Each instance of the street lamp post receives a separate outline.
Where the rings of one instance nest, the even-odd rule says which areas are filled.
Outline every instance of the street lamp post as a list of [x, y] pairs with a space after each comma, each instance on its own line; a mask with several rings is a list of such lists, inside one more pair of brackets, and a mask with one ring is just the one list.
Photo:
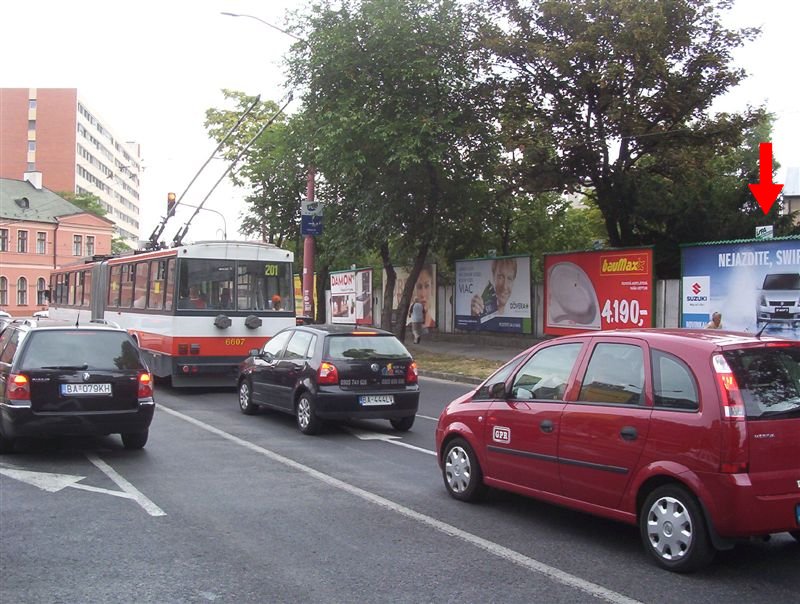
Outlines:
[[[302, 284], [303, 312], [305, 316], [315, 317], [314, 297], [315, 241], [314, 235], [306, 234], [303, 241], [303, 257]], [[253, 19], [302, 43], [308, 45], [307, 41], [254, 15], [228, 12], [221, 12], [222, 16], [241, 17]], [[306, 195], [306, 200], [309, 204], [314, 201], [314, 185], [315, 171], [312, 166], [308, 171]]]
[[[202, 207], [193, 205], [183, 202], [181, 205], [200, 210], [212, 212], [218, 215], [222, 218], [223, 224], [223, 229], [222, 227], [223, 234], [223, 238], [227, 241], [227, 225], [225, 216], [220, 212], [216, 210], [209, 208]], [[218, 232], [221, 229], [217, 229]]]

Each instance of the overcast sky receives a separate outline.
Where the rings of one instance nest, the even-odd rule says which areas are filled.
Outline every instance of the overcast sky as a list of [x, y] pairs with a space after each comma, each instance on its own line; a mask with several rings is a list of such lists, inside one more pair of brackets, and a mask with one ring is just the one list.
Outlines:
[[[277, 101], [287, 93], [280, 60], [293, 40], [253, 19], [222, 16], [221, 11], [251, 14], [281, 27], [286, 11], [305, 6], [306, 0], [194, 0], [190, 2], [143, 0], [125, 3], [106, 0], [1, 0], [0, 12], [3, 34], [0, 38], [0, 87], [76, 87], [82, 99], [119, 139], [139, 141], [145, 170], [141, 175], [141, 237], [146, 239], [164, 213], [167, 191], [182, 192], [216, 145], [208, 140], [203, 125], [206, 108], [224, 106], [220, 89], [230, 88]], [[800, 167], [800, 80], [797, 69], [797, 41], [800, 34], [800, 0], [738, 0], [726, 20], [729, 26], [761, 26], [762, 38], [736, 53], [736, 61], [752, 75], [744, 84], [715, 105], [720, 110], [733, 111], [764, 103], [778, 116], [772, 139], [775, 157], [782, 165], [776, 181], [781, 182], [787, 166]], [[228, 238], [236, 238], [244, 191], [234, 189], [224, 181], [205, 205], [225, 215]], [[200, 212], [186, 239], [193, 240], [221, 237], [224, 221], [214, 212]], [[228, 165], [214, 160], [183, 200], [198, 205]], [[192, 210], [187, 209], [169, 223], [162, 239], [170, 240]]]

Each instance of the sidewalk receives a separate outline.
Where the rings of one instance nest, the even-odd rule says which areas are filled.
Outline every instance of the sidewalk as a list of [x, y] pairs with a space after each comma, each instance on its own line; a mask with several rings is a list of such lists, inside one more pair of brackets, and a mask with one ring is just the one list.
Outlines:
[[[531, 336], [526, 337], [476, 334], [443, 334], [433, 333], [424, 335], [419, 344], [407, 343], [409, 350], [414, 354], [414, 348], [433, 354], [439, 353], [454, 357], [477, 358], [506, 363], [524, 350], [532, 346], [539, 341]], [[465, 383], [478, 384], [484, 380], [461, 375], [420, 369], [419, 374], [426, 377], [432, 377]]]

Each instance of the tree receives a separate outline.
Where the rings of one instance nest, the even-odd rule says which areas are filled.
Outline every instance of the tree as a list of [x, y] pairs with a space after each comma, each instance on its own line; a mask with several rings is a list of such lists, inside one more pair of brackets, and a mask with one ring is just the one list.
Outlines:
[[[398, 312], [405, 316], [416, 278], [448, 225], [461, 224], [475, 205], [464, 202], [472, 198], [484, 164], [486, 146], [492, 135], [491, 122], [474, 91], [482, 58], [471, 40], [469, 16], [456, 0], [345, 0], [314, 5], [297, 25], [306, 41], [295, 44], [289, 61], [292, 84], [303, 89], [304, 121], [313, 149], [313, 163], [332, 192], [336, 209], [326, 210], [326, 229], [335, 224], [337, 243], [358, 242], [363, 251], [378, 250], [388, 277], [384, 300], [394, 297], [394, 261], [412, 265]], [[385, 304], [382, 325], [390, 325], [390, 308]], [[403, 338], [406, 322], [399, 321], [397, 332]]]
[[[100, 198], [96, 195], [90, 193], [78, 194], [72, 192], [66, 191], [57, 193], [59, 196], [87, 212], [102, 217], [106, 217], [107, 212]], [[119, 255], [132, 249], [121, 237], [112, 237], [111, 246], [111, 254]]]
[[[299, 234], [299, 206], [305, 183], [305, 168], [302, 161], [300, 148], [291, 119], [281, 113], [251, 146], [230, 176], [235, 185], [249, 185], [253, 193], [245, 199], [247, 204], [242, 223], [242, 232], [248, 235], [257, 235], [261, 240], [281, 247], [294, 246]], [[229, 162], [233, 162], [242, 149], [254, 138], [262, 127], [279, 112], [279, 105], [272, 101], [260, 101], [238, 129], [223, 147], [223, 155]], [[228, 101], [234, 101], [234, 109], [213, 109], [207, 109], [205, 126], [212, 138], [219, 143], [255, 99], [242, 92], [223, 89], [223, 96]]]
[[[657, 213], [659, 200], [641, 198], [638, 182], [663, 176], [663, 159], [673, 152], [695, 157], [711, 157], [740, 145], [742, 132], [756, 123], [758, 111], [711, 117], [711, 102], [740, 82], [745, 73], [732, 65], [731, 51], [756, 35], [757, 29], [729, 30], [720, 24], [720, 11], [731, 6], [728, 0], [486, 0], [489, 6], [501, 12], [494, 25], [485, 29], [485, 42], [497, 52], [503, 70], [496, 76], [503, 98], [514, 106], [503, 114], [505, 129], [514, 132], [527, 153], [531, 144], [531, 180], [551, 184], [555, 173], [563, 185], [592, 188], [612, 246], [648, 243], [649, 232], [636, 216]], [[546, 154], [549, 144], [557, 151], [553, 157]], [[673, 206], [672, 212], [686, 212], [686, 207]]]

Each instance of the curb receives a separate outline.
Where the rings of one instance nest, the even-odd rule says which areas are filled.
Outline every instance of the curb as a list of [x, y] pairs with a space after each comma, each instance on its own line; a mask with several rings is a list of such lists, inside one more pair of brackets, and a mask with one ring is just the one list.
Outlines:
[[418, 374], [424, 377], [428, 377], [468, 384], [477, 385], [481, 384], [485, 379], [453, 373], [437, 371], [423, 370], [418, 370]]

